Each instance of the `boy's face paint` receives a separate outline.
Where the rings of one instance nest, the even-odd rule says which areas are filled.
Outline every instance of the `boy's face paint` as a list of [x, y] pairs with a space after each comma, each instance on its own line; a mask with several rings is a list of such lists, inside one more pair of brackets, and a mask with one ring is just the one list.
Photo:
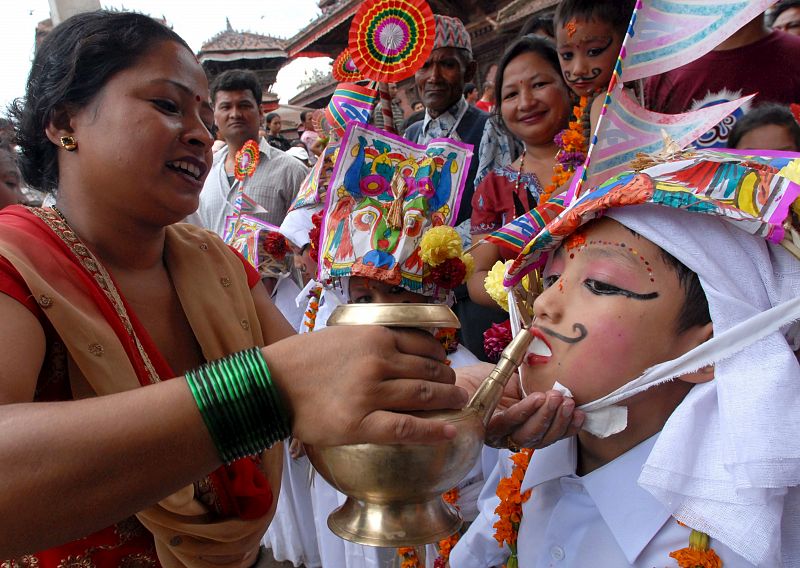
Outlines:
[[400, 286], [395, 286], [371, 279], [363, 277], [354, 276], [349, 278], [349, 291], [350, 303], [425, 303], [429, 300], [426, 296], [408, 291]]
[[[653, 364], [675, 358], [691, 348], [688, 333], [677, 335], [678, 317], [685, 301], [685, 295], [674, 269], [665, 262], [657, 246], [610, 219], [605, 218], [589, 224], [552, 256], [543, 273], [545, 289], [534, 303], [536, 335], [548, 346], [551, 356], [531, 355], [521, 369], [525, 392], [546, 391], [557, 381], [571, 390], [578, 405], [598, 399], [632, 380]], [[636, 256], [628, 249], [636, 249]]]
[[609, 23], [593, 19], [588, 21], [572, 21], [575, 27], [561, 26], [556, 31], [556, 42], [563, 75], [568, 85], [577, 95], [582, 96], [606, 91], [619, 53], [623, 38], [618, 35]]

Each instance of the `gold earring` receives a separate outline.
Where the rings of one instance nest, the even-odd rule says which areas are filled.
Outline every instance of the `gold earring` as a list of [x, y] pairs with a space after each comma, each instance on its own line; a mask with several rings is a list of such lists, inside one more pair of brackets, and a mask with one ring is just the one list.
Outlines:
[[73, 136], [63, 136], [60, 138], [60, 142], [63, 148], [71, 153], [77, 149], [77, 142]]

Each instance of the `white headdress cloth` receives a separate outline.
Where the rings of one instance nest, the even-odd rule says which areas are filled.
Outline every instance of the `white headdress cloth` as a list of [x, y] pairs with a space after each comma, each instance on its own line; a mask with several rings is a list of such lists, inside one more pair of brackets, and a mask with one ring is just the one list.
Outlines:
[[[797, 326], [788, 326], [715, 363], [715, 380], [694, 387], [668, 420], [639, 477], [639, 483], [661, 501], [678, 520], [715, 538], [754, 564], [762, 566], [775, 566], [798, 561], [790, 556], [800, 551], [800, 367], [792, 349], [797, 347]], [[721, 219], [653, 205], [644, 205], [611, 210], [607, 215], [661, 247], [697, 273], [708, 300], [715, 336], [770, 308], [800, 297], [800, 262], [780, 247], [748, 234]]]

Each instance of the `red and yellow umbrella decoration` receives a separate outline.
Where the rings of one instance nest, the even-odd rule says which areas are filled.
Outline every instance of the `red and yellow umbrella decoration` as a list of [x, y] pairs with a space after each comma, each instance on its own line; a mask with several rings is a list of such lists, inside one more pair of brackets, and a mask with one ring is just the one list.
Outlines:
[[[349, 32], [349, 49], [354, 63], [364, 77], [380, 83], [398, 82], [411, 76], [425, 63], [433, 48], [435, 33], [435, 21], [433, 12], [425, 0], [366, 0], [360, 7], [354, 16]], [[381, 87], [381, 96], [386, 128], [391, 131], [391, 103], [385, 88]]]
[[339, 82], [353, 82], [365, 79], [352, 59], [349, 48], [345, 48], [339, 56], [334, 61], [332, 69], [332, 74], [335, 80]]

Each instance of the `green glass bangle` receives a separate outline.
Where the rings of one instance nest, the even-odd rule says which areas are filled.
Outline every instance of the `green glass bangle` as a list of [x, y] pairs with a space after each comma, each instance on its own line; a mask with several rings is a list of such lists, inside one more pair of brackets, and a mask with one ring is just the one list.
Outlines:
[[248, 354], [260, 372], [257, 376], [265, 378], [266, 390], [272, 404], [272, 408], [276, 413], [276, 419], [280, 427], [282, 439], [288, 438], [291, 434], [290, 421], [285, 407], [276, 386], [273, 381], [267, 364], [259, 349], [251, 350]]
[[203, 377], [202, 385], [210, 402], [209, 411], [215, 424], [220, 442], [218, 449], [221, 457], [227, 464], [245, 455], [244, 451], [236, 442], [236, 419], [229, 408], [230, 402], [221, 390], [215, 383], [210, 364], [202, 366], [197, 373]]
[[202, 418], [211, 436], [213, 443], [217, 449], [221, 446], [218, 436], [217, 427], [210, 415], [209, 409], [209, 405], [200, 391], [197, 378], [193, 371], [188, 371], [185, 375], [188, 386], [200, 412]]
[[237, 459], [258, 452], [258, 443], [249, 437], [253, 426], [242, 406], [241, 397], [237, 391], [238, 387], [235, 383], [234, 376], [227, 364], [227, 359], [210, 362], [206, 369], [215, 393], [222, 403], [219, 407], [225, 415], [228, 424], [237, 425], [230, 433], [227, 443], [229, 450]]
[[254, 388], [255, 382], [248, 379], [247, 369], [239, 362], [239, 353], [235, 353], [226, 360], [231, 375], [232, 383], [239, 393], [239, 403], [242, 410], [248, 418], [249, 439], [258, 449], [264, 439], [271, 444], [268, 426], [261, 420], [259, 420], [260, 410], [263, 405], [260, 401], [260, 392]]
[[250, 376], [255, 377], [255, 384], [263, 402], [262, 411], [262, 420], [269, 421], [270, 425], [269, 431], [273, 443], [288, 437], [288, 430], [285, 426], [282, 419], [282, 413], [275, 403], [274, 399], [271, 395], [270, 389], [263, 377], [257, 361], [259, 359], [263, 361], [259, 348], [239, 353], [241, 362], [245, 365], [249, 372]]
[[251, 455], [257, 454], [290, 435], [290, 425], [285, 408], [259, 348], [253, 348], [203, 365], [197, 369], [186, 373], [187, 384], [218, 452], [222, 460], [227, 463]]
[[256, 370], [256, 374], [270, 402], [270, 407], [274, 413], [274, 417], [273, 422], [277, 424], [282, 439], [288, 438], [291, 434], [291, 428], [287, 413], [271, 375], [267, 363], [262, 355], [260, 349], [247, 353], [249, 359]]

